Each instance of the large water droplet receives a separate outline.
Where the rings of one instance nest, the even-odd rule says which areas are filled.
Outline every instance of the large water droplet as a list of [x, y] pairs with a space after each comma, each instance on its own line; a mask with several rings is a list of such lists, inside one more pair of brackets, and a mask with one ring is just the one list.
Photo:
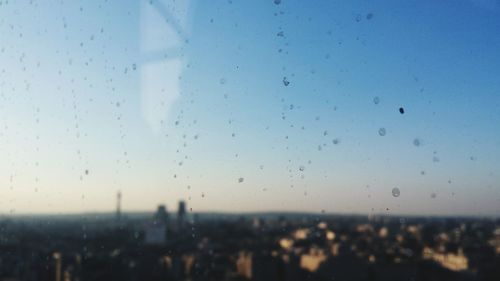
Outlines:
[[290, 83], [285, 76], [284, 78], [283, 76], [283, 84], [286, 86], [288, 86]]
[[396, 187], [392, 189], [392, 196], [394, 197], [398, 197], [400, 196], [400, 192], [399, 188]]

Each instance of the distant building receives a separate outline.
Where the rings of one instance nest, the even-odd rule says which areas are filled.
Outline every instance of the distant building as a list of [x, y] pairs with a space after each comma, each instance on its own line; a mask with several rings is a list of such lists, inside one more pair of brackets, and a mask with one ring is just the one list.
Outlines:
[[179, 201], [177, 217], [178, 230], [184, 228], [186, 221], [186, 206], [185, 201]]
[[145, 229], [145, 243], [155, 245], [161, 245], [166, 243], [167, 237], [168, 215], [165, 205], [160, 205], [157, 210], [152, 221], [146, 224]]
[[166, 243], [167, 236], [166, 234], [167, 228], [165, 224], [161, 223], [156, 223], [152, 222], [154, 223], [147, 224], [145, 228], [145, 243], [148, 244], [162, 245], [162, 244]]
[[236, 261], [236, 266], [237, 274], [244, 277], [249, 280], [252, 279], [252, 253], [243, 251], [240, 251], [238, 257]]
[[164, 225], [168, 225], [169, 216], [165, 205], [159, 205], [157, 209], [157, 211], [154, 219], [158, 222], [162, 222], [166, 224]]

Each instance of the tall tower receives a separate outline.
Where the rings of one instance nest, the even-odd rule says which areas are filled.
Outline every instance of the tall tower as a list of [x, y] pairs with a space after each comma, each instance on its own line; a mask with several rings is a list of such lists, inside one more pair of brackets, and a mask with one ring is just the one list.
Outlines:
[[186, 216], [186, 206], [185, 201], [179, 201], [177, 218], [178, 228], [181, 229], [184, 227]]
[[117, 193], [117, 199], [116, 214], [116, 218], [118, 222], [121, 218], [121, 201], [122, 195], [120, 189]]

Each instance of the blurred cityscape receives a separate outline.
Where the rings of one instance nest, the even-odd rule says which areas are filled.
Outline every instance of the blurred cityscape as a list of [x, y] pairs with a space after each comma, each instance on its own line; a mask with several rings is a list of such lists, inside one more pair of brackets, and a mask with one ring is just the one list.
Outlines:
[[324, 214], [276, 213], [236, 214], [196, 213], [188, 211], [185, 201], [180, 201], [175, 212], [171, 213], [164, 204], [149, 213], [122, 213], [120, 204], [121, 194], [117, 193], [117, 213], [49, 216], [5, 216], [0, 219], [0, 280], [45, 280], [66, 281], [89, 280], [279, 280], [286, 281], [317, 280], [500, 280], [500, 220], [488, 218], [432, 218], [381, 216], [352, 216]]

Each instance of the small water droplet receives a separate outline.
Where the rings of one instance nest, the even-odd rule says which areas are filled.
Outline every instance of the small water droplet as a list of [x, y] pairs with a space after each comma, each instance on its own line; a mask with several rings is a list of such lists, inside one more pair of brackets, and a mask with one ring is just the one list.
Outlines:
[[404, 108], [402, 107], [400, 107], [399, 110], [400, 114], [404, 114], [405, 112]]
[[378, 134], [381, 136], [385, 136], [386, 134], [386, 129], [382, 127], [383, 128], [381, 128], [378, 130]]
[[413, 145], [418, 147], [419, 146], [421, 145], [421, 140], [417, 138], [415, 138], [413, 142]]
[[238, 180], [238, 183], [240, 183], [244, 182], [244, 178], [242, 177], [241, 176]]
[[373, 100], [374, 104], [378, 105], [380, 102], [380, 98], [376, 96], [376, 97], [373, 98]]

